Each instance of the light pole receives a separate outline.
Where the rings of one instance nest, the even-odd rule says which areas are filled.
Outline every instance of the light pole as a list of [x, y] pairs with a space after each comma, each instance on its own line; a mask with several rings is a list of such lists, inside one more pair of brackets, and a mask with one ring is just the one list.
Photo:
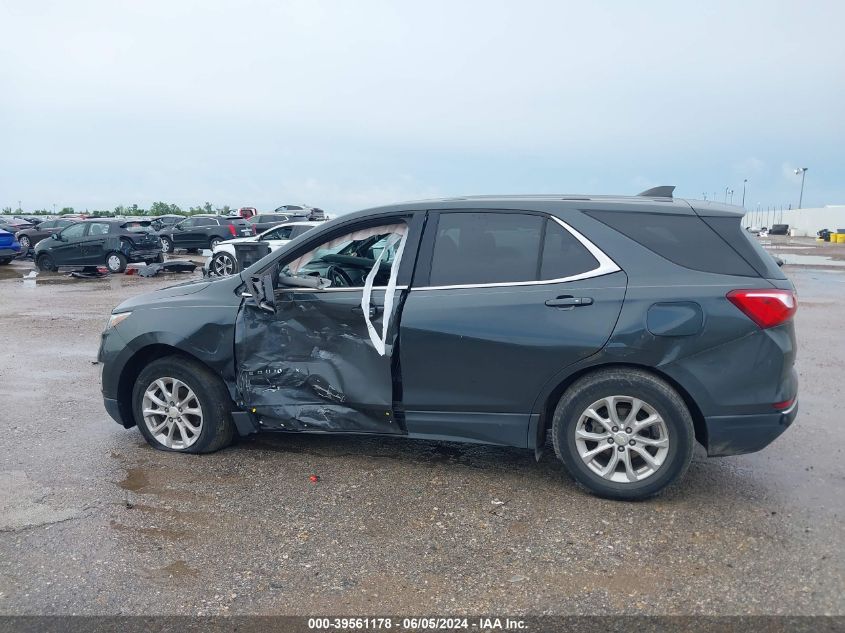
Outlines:
[[725, 196], [724, 201], [726, 204], [728, 200], [728, 196], [729, 188], [727, 185], [725, 188]]
[[743, 180], [742, 204], [743, 209], [745, 205], [746, 188], [746, 184], [748, 180], [747, 178]]
[[734, 190], [732, 189], [729, 190], [730, 204], [732, 204], [732, 197], [733, 199]]
[[803, 194], [804, 183], [806, 171], [809, 169], [806, 167], [800, 167], [802, 168], [797, 168], [793, 171], [796, 175], [801, 174], [802, 177], [798, 209], [802, 208]]

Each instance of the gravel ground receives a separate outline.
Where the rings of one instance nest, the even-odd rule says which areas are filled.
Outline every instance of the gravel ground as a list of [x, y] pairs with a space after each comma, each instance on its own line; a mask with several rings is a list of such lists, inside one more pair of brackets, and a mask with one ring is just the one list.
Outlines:
[[699, 451], [684, 482], [656, 500], [640, 503], [609, 502], [580, 491], [548, 451], [538, 464], [527, 450], [383, 438], [260, 435], [212, 456], [169, 455], [149, 448], [135, 429], [127, 431], [112, 422], [103, 410], [95, 361], [100, 334], [110, 309], [125, 298], [181, 279], [114, 276], [103, 280], [74, 280], [48, 275], [22, 281], [31, 264], [15, 263], [0, 272], [0, 614], [490, 614], [845, 614], [843, 421], [839, 402], [845, 363], [845, 269], [786, 267], [800, 294], [798, 323], [801, 412], [795, 426], [763, 453], [709, 460]]

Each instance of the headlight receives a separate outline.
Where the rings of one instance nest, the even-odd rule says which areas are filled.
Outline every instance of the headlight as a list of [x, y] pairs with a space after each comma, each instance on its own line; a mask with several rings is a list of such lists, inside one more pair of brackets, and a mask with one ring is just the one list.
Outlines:
[[130, 316], [133, 312], [123, 312], [125, 313], [112, 314], [109, 319], [106, 329], [107, 330], [111, 329], [115, 327], [120, 323]]

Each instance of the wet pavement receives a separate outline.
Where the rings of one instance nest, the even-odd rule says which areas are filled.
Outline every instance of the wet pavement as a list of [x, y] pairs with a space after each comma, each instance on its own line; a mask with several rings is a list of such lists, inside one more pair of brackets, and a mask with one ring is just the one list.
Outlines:
[[840, 401], [845, 367], [845, 271], [829, 268], [786, 267], [799, 291], [798, 334], [802, 408], [795, 426], [763, 453], [708, 460], [699, 449], [685, 481], [657, 499], [640, 503], [611, 502], [592, 497], [577, 488], [548, 450], [538, 464], [529, 452], [514, 449], [386, 438], [259, 435], [212, 456], [162, 454], [146, 446], [137, 430], [126, 431], [111, 421], [103, 410], [95, 361], [100, 333], [112, 307], [127, 297], [187, 279], [182, 275], [147, 279], [120, 275], [87, 281], [46, 274], [24, 280], [32, 265], [17, 262], [0, 270], [0, 614], [343, 614], [476, 613], [845, 614], [845, 469], [842, 464], [845, 433]]

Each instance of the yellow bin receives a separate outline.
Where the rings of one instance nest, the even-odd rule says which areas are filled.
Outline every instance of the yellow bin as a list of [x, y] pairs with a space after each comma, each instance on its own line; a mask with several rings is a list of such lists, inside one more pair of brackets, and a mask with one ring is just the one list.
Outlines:
[[841, 233], [837, 233], [835, 234], [831, 234], [831, 237], [836, 239], [832, 239], [831, 241], [835, 241], [837, 243], [845, 243], [845, 234]]

